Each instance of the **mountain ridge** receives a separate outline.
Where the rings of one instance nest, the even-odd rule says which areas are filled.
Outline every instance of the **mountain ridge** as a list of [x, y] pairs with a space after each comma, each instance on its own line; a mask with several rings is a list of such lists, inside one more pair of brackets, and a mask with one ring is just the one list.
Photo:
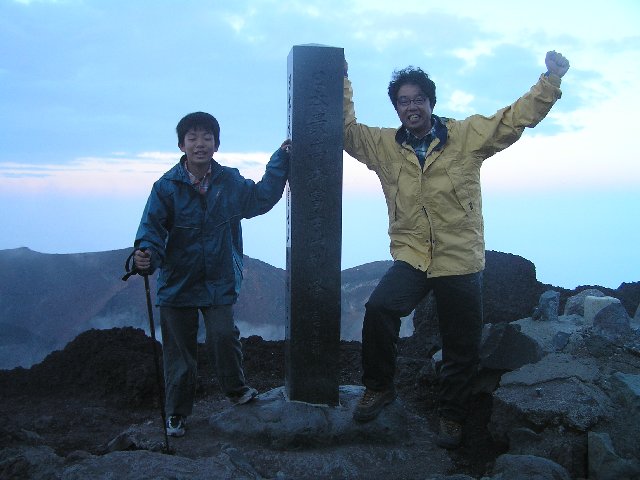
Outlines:
[[[121, 281], [125, 261], [131, 250], [125, 249], [96, 252], [65, 254], [40, 253], [25, 247], [0, 251], [0, 343], [0, 370], [19, 366], [28, 367], [42, 360], [50, 352], [61, 348], [85, 330], [132, 326], [149, 332], [145, 293], [141, 279], [135, 276], [126, 282]], [[570, 295], [587, 288], [597, 288], [605, 294], [619, 298], [632, 317], [640, 299], [640, 282], [622, 285], [616, 290], [595, 286], [583, 286], [570, 290], [537, 282], [534, 264], [520, 256], [508, 253], [488, 251], [484, 278], [485, 323], [507, 322], [528, 316], [536, 305], [541, 293], [549, 289], [560, 291], [562, 305]], [[244, 283], [235, 310], [236, 320], [243, 336], [257, 335], [266, 340], [284, 339], [286, 271], [245, 255]], [[342, 275], [341, 339], [359, 341], [366, 300], [392, 262], [384, 259], [343, 270]], [[408, 318], [403, 322], [402, 335], [407, 336], [413, 332], [412, 319]], [[155, 274], [149, 278], [152, 296], [155, 301], [156, 278]]]

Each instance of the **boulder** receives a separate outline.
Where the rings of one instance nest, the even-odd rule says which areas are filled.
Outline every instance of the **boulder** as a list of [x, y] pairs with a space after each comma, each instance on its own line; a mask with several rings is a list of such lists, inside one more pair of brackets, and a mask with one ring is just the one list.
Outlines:
[[631, 415], [637, 418], [640, 418], [640, 374], [628, 374], [620, 372], [617, 372], [612, 375], [610, 382], [615, 391], [614, 395], [628, 410]]
[[518, 326], [522, 335], [526, 336], [536, 343], [540, 348], [544, 354], [562, 351], [572, 342], [575, 343], [579, 341], [579, 333], [584, 327], [584, 321], [582, 316], [574, 314], [558, 316], [556, 320], [542, 322], [527, 318], [511, 322], [514, 325]]
[[586, 325], [592, 325], [595, 315], [601, 310], [605, 307], [613, 303], [620, 303], [620, 300], [614, 297], [606, 296], [587, 296], [584, 300], [584, 317]]
[[493, 470], [491, 480], [572, 480], [568, 471], [560, 465], [548, 459], [532, 455], [523, 455], [503, 454], [496, 461]]
[[630, 325], [630, 319], [628, 313], [621, 303], [618, 301], [609, 304], [598, 311], [593, 318], [593, 326], [595, 332], [612, 340], [629, 338], [633, 335], [633, 331]]
[[539, 363], [526, 365], [517, 370], [503, 375], [499, 387], [493, 394], [493, 411], [488, 427], [495, 438], [509, 444], [509, 453], [536, 455], [551, 459], [577, 476], [585, 476], [587, 448], [586, 432], [603, 419], [612, 415], [612, 403], [598, 385], [601, 375], [595, 360], [591, 358], [575, 358], [569, 354], [548, 354]]
[[577, 294], [570, 297], [566, 300], [564, 311], [564, 315], [577, 315], [584, 316], [584, 301], [587, 296], [602, 297], [606, 296], [600, 290], [596, 289], [586, 289]]
[[553, 290], [548, 290], [541, 295], [537, 306], [534, 310], [532, 317], [534, 320], [545, 321], [556, 321], [558, 317], [558, 312], [560, 297], [560, 293]]
[[616, 404], [619, 413], [615, 419], [607, 424], [598, 426], [600, 430], [606, 429], [606, 431], [611, 437], [618, 452], [621, 456], [640, 459], [640, 445], [637, 440], [640, 430], [640, 373], [624, 373], [617, 371], [607, 378], [607, 385], [609, 389], [609, 395]]
[[640, 304], [639, 304], [634, 316], [630, 319], [630, 325], [633, 330], [638, 334], [640, 334]]
[[[527, 418], [528, 424], [543, 428], [549, 424], [561, 424], [583, 432], [595, 424], [601, 417], [605, 416], [610, 405], [608, 398], [596, 385], [601, 377], [596, 361], [590, 358], [576, 358], [566, 354], [549, 354], [538, 363], [526, 365], [515, 371], [505, 373], [501, 379], [500, 386], [493, 395], [498, 404], [513, 406]], [[494, 404], [494, 416], [496, 408]]]
[[403, 403], [398, 399], [382, 410], [375, 422], [360, 423], [354, 422], [352, 417], [353, 411], [364, 390], [362, 386], [344, 385], [340, 387], [340, 404], [336, 407], [331, 407], [287, 400], [284, 387], [280, 387], [261, 394], [254, 401], [240, 409], [232, 407], [210, 417], [209, 424], [217, 438], [232, 438], [236, 441], [261, 445], [276, 449], [283, 449], [350, 444], [369, 441], [394, 443], [407, 439], [409, 419]]
[[616, 453], [610, 437], [607, 433], [588, 432], [588, 470], [589, 478], [600, 480], [637, 480], [640, 476], [640, 462], [636, 459], [626, 459], [622, 458]]
[[559, 426], [555, 428], [549, 428], [539, 433], [524, 427], [513, 430], [509, 433], [508, 440], [510, 445], [509, 453], [515, 455], [529, 455], [546, 458], [566, 468], [572, 474], [572, 478], [581, 478], [586, 476], [586, 457], [587, 453], [586, 438], [584, 432], [578, 432]]
[[187, 478], [195, 480], [202, 480], [214, 478], [255, 479], [262, 478], [248, 463], [235, 455], [231, 449], [216, 456], [193, 459], [142, 450], [138, 451], [115, 452], [100, 456], [87, 459], [65, 468], [62, 476], [65, 480], [106, 479], [118, 478], [124, 480], [165, 480], [181, 478]]
[[15, 479], [47, 480], [53, 478], [59, 478], [58, 474], [64, 463], [64, 459], [58, 456], [53, 449], [47, 446], [25, 446], [21, 447], [0, 449], [0, 478]]
[[501, 323], [497, 324], [488, 324], [484, 325], [481, 341], [480, 352], [480, 364], [482, 368], [498, 370], [514, 370], [526, 364], [538, 362], [543, 356], [543, 352], [539, 345], [529, 337], [520, 333], [520, 327], [511, 323]]
[[414, 331], [413, 336], [406, 341], [414, 344], [412, 348], [426, 357], [434, 351], [439, 349], [442, 345], [439, 330], [439, 318], [437, 312], [436, 300], [432, 290], [425, 297], [417, 306], [412, 318]]

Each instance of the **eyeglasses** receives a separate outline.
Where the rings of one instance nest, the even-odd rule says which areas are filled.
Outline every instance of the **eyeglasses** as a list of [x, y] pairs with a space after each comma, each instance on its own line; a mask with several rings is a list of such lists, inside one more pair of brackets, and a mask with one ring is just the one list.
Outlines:
[[403, 106], [401, 107], [406, 107], [410, 106], [412, 102], [417, 106], [421, 106], [425, 104], [427, 100], [424, 96], [418, 96], [413, 99], [409, 99], [408, 97], [399, 97], [397, 101], [398, 105]]

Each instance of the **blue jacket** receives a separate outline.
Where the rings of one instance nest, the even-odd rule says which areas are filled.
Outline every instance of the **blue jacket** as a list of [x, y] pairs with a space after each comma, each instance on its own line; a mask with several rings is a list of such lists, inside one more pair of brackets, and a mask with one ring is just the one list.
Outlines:
[[253, 217], [268, 212], [281, 198], [288, 176], [289, 154], [279, 148], [271, 157], [263, 177], [258, 183], [242, 177], [237, 169], [220, 165], [213, 158], [210, 187], [203, 196], [193, 187], [183, 166], [184, 156], [181, 161], [155, 182], [143, 213], [134, 246], [149, 249], [152, 255], [152, 270], [160, 268], [158, 279], [157, 304], [161, 306], [180, 307], [197, 307], [232, 304], [236, 302], [242, 280], [243, 258], [241, 219]]

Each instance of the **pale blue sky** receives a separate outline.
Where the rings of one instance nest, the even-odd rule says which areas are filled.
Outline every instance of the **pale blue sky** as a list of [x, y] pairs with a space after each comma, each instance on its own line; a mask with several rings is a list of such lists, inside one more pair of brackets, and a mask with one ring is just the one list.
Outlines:
[[[616, 288], [621, 282], [640, 281], [640, 221], [640, 170], [636, 127], [640, 101], [640, 3], [615, 0], [591, 9], [579, 1], [496, 1], [478, 2], [261, 0], [234, 1], [0, 0], [0, 249], [24, 246], [49, 254], [123, 249], [131, 244], [151, 183], [179, 159], [174, 129], [182, 115], [200, 109], [214, 114], [222, 124], [221, 145], [217, 160], [238, 167], [247, 177], [258, 178], [270, 153], [283, 141], [286, 131], [286, 59], [293, 45], [316, 43], [344, 48], [354, 88], [357, 118], [368, 125], [397, 126], [399, 122], [385, 92], [392, 70], [410, 65], [421, 66], [436, 81], [438, 101], [434, 113], [459, 119], [476, 112], [489, 115], [526, 92], [544, 70], [544, 52], [555, 48], [569, 58], [572, 67], [563, 82], [563, 96], [547, 118], [517, 144], [487, 161], [482, 171], [487, 248], [521, 255], [535, 263], [539, 281], [569, 288], [589, 283]], [[343, 220], [343, 267], [347, 268], [371, 261], [389, 259], [386, 209], [376, 177], [348, 156], [345, 160]], [[244, 222], [246, 254], [282, 268], [285, 262], [285, 204], [283, 200], [268, 215]]]

